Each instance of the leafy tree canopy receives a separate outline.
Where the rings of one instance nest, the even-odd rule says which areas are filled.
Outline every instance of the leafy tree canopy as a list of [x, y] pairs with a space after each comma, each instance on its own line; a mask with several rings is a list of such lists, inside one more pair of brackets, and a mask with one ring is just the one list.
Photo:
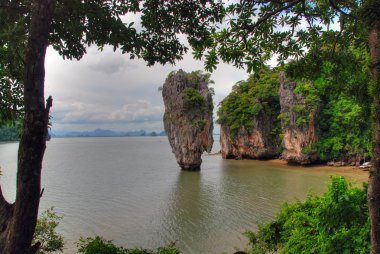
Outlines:
[[376, 15], [377, 10], [361, 5], [362, 1], [351, 0], [337, 1], [331, 0], [327, 1], [313, 0], [307, 1], [303, 0], [259, 1], [240, 0], [225, 6], [224, 10], [226, 25], [211, 35], [206, 43], [195, 47], [195, 57], [199, 59], [204, 56], [206, 60], [206, 69], [210, 70], [215, 69], [219, 60], [229, 63], [240, 68], [245, 67], [250, 72], [259, 70], [265, 63], [275, 55], [281, 65], [291, 58], [296, 59], [304, 54], [309, 50], [319, 50], [325, 45], [332, 45], [331, 53], [338, 47], [346, 48], [352, 45], [368, 45], [367, 35], [368, 31], [364, 17]]
[[[289, 76], [299, 81], [295, 92], [302, 94], [305, 99], [305, 106], [303, 109], [306, 124], [309, 120], [308, 116], [312, 112], [317, 112], [317, 125], [319, 140], [311, 149], [317, 152], [322, 159], [327, 159], [347, 157], [351, 157], [356, 155], [367, 156], [371, 155], [371, 149], [372, 121], [370, 117], [371, 111], [371, 104], [369, 87], [370, 75], [368, 68], [369, 64], [369, 56], [367, 48], [351, 46], [345, 49], [336, 49], [333, 55], [328, 45], [316, 52], [312, 50], [304, 57], [287, 65], [286, 69]], [[296, 119], [301, 122], [302, 119]]]
[[[191, 45], [197, 45], [207, 39], [215, 29], [211, 25], [222, 20], [223, 9], [221, 3], [207, 0], [201, 1], [195, 1], [119, 0], [113, 1], [93, 0], [89, 1], [73, 0], [56, 0], [55, 9], [49, 43], [64, 59], [81, 59], [86, 52], [87, 47], [94, 45], [101, 49], [108, 44], [115, 50], [119, 49], [123, 53], [128, 53], [131, 59], [137, 57], [147, 61], [148, 67], [157, 63], [163, 64], [168, 63], [173, 64], [178, 60], [182, 59], [182, 55], [189, 49], [180, 38], [180, 34], [186, 34]], [[0, 7], [0, 58], [0, 83], [1, 93], [0, 100], [1, 106], [0, 123], [20, 117], [22, 113], [23, 97], [22, 93], [24, 57], [31, 13], [32, 1], [24, 0], [17, 1], [7, 0], [2, 0]], [[129, 20], [137, 20], [136, 24]]]

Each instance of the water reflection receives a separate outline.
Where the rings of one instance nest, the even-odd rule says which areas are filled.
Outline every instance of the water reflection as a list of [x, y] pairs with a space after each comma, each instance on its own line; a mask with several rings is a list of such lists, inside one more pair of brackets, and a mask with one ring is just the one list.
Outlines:
[[175, 237], [175, 240], [178, 240], [178, 246], [186, 253], [207, 253], [206, 249], [210, 246], [200, 246], [200, 242], [204, 243], [212, 243], [215, 236], [215, 228], [219, 226], [218, 205], [218, 195], [217, 190], [214, 185], [208, 183], [204, 176], [199, 172], [191, 172], [181, 171], [178, 175], [176, 182], [173, 186], [167, 211], [164, 216], [163, 222], [167, 228], [167, 232], [170, 232], [170, 237]]
[[246, 240], [241, 234], [249, 229], [257, 229], [257, 224], [269, 220], [278, 209], [280, 204], [286, 201], [293, 201], [297, 198], [304, 199], [309, 190], [321, 194], [326, 188], [326, 184], [329, 178], [326, 172], [310, 171], [269, 162], [255, 161], [245, 161], [217, 160], [205, 157], [204, 167], [201, 172], [179, 172], [176, 180], [171, 190], [168, 204], [163, 215], [163, 225], [166, 229], [160, 232], [160, 237], [166, 239], [166, 243], [178, 239], [178, 246], [186, 253], [213, 253], [232, 252], [234, 246], [242, 246], [246, 245]]
[[[130, 247], [137, 246], [152, 248], [168, 244], [178, 239], [178, 246], [184, 254], [221, 253], [233, 253], [233, 246], [245, 246], [246, 240], [241, 234], [248, 229], [255, 229], [258, 222], [269, 220], [278, 210], [279, 205], [285, 201], [293, 201], [295, 197], [303, 199], [311, 188], [315, 193], [322, 193], [326, 187], [332, 169], [308, 169], [283, 165], [271, 162], [223, 160], [217, 155], [212, 156], [204, 155], [201, 172], [190, 172], [180, 171], [168, 144], [166, 137], [147, 137], [143, 138], [113, 138], [53, 139], [49, 143], [44, 162], [43, 183], [45, 190], [41, 203], [41, 211], [54, 205], [58, 213], [64, 216], [60, 229], [67, 240], [65, 254], [76, 253], [75, 242], [82, 236], [101, 235], [109, 239], [114, 239], [116, 244]], [[3, 168], [3, 174], [0, 179], [4, 191], [10, 199], [14, 197], [17, 144], [0, 144], [0, 163]], [[342, 171], [333, 173], [344, 174], [349, 177], [358, 178], [357, 171]]]

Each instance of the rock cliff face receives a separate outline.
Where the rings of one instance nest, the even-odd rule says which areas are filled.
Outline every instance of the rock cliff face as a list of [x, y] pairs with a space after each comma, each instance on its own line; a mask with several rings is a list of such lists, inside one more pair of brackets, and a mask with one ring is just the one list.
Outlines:
[[299, 93], [294, 92], [298, 84], [287, 79], [284, 73], [277, 74], [268, 71], [259, 73], [259, 78], [250, 77], [246, 83], [243, 82], [236, 85], [230, 95], [221, 103], [221, 107], [218, 112], [218, 120], [221, 125], [221, 131], [220, 140], [222, 157], [227, 158], [268, 159], [277, 157], [279, 155], [280, 145], [283, 150], [281, 157], [290, 163], [305, 165], [317, 162], [319, 159], [316, 153], [312, 151], [313, 145], [317, 140], [316, 129], [316, 114], [317, 110], [310, 105], [306, 103], [305, 98]]
[[204, 151], [210, 152], [213, 144], [213, 138], [212, 134], [213, 128], [213, 120], [212, 116], [213, 106], [212, 97], [209, 89], [207, 85], [209, 76], [198, 72], [187, 73], [181, 70], [176, 73], [170, 73], [164, 84], [162, 92], [165, 106], [164, 121], [164, 127], [174, 154], [178, 163], [183, 170], [200, 170], [201, 161], [201, 156]]
[[300, 121], [296, 122], [305, 113], [300, 110], [305, 108], [305, 100], [302, 95], [294, 93], [296, 86], [296, 82], [288, 80], [283, 72], [280, 75], [280, 88], [279, 93], [281, 109], [281, 122], [283, 133], [283, 142], [284, 150], [281, 157], [289, 162], [304, 165], [310, 164], [316, 162], [319, 157], [315, 154], [310, 152], [306, 153], [305, 150], [317, 141], [315, 121], [315, 112], [307, 113], [307, 122], [300, 123]]
[[280, 107], [278, 94], [279, 84], [278, 73], [269, 69], [263, 69], [255, 75], [251, 75], [247, 80], [238, 82], [233, 88], [231, 92], [221, 103], [218, 112], [218, 121], [221, 125], [221, 130], [220, 139], [222, 158], [248, 159], [268, 159], [273, 158], [279, 155], [279, 147], [281, 142], [279, 136], [281, 129], [280, 122], [277, 116], [280, 114]]
[[231, 137], [230, 128], [225, 125], [221, 125], [220, 136], [221, 154], [224, 159], [229, 159], [233, 158], [238, 159], [268, 159], [276, 157], [278, 154], [278, 143], [272, 141], [270, 133], [273, 127], [274, 123], [273, 119], [269, 119], [268, 115], [263, 115], [260, 117], [252, 120], [254, 124], [250, 130], [243, 126], [240, 127], [234, 137]]

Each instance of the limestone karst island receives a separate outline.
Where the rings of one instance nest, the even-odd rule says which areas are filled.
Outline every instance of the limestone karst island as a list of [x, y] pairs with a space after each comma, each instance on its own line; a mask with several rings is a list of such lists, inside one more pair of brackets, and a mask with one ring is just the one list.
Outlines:
[[180, 71], [170, 73], [165, 82], [162, 89], [162, 94], [165, 106], [165, 112], [163, 117], [165, 132], [167, 133], [169, 142], [173, 152], [180, 167], [185, 170], [199, 170], [202, 162], [201, 156], [205, 150], [210, 153], [213, 145], [213, 104], [211, 92], [208, 86], [210, 75], [199, 72], [193, 72], [189, 73], [179, 70]]

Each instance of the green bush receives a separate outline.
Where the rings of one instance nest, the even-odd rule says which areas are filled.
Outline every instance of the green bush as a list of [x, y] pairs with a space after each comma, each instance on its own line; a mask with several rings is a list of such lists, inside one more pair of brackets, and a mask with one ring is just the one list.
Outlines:
[[183, 99], [185, 107], [185, 108], [190, 109], [199, 108], [203, 108], [205, 104], [205, 100], [202, 95], [199, 91], [191, 87], [186, 87], [184, 91], [184, 95]]
[[352, 156], [356, 154], [360, 154], [369, 157], [371, 149], [370, 148], [372, 131], [370, 127], [370, 122], [368, 118], [369, 113], [366, 111], [364, 106], [345, 96], [341, 96], [333, 100], [329, 101], [320, 114], [319, 126], [320, 130], [320, 139], [317, 143], [316, 146], [322, 158], [326, 155], [328, 155], [336, 158], [343, 155]]
[[56, 231], [57, 228], [62, 217], [57, 215], [54, 211], [53, 206], [42, 213], [40, 217], [37, 222], [33, 239], [33, 244], [39, 242], [41, 243], [41, 247], [37, 252], [37, 254], [42, 254], [54, 252], [58, 251], [62, 252], [64, 243], [63, 240], [63, 236]]
[[126, 249], [122, 247], [118, 247], [111, 241], [98, 236], [94, 238], [89, 237], [87, 238], [81, 238], [77, 244], [78, 248], [78, 253], [89, 254], [180, 254], [180, 251], [176, 248], [171, 246], [167, 247], [161, 247], [155, 250], [136, 248]]
[[197, 120], [194, 120], [191, 122], [192, 126], [197, 128], [202, 129], [206, 126], [207, 122], [207, 121], [203, 119], [199, 120], [195, 119]]
[[251, 247], [249, 253], [256, 254], [272, 252], [281, 253], [353, 253], [357, 254], [370, 252], [370, 225], [367, 201], [367, 186], [360, 188], [353, 187], [342, 177], [333, 177], [330, 184], [327, 192], [321, 196], [310, 195], [304, 202], [297, 202], [293, 204], [283, 204], [279, 213], [274, 220], [266, 224], [260, 225], [258, 232], [249, 231], [245, 234], [249, 239]]

